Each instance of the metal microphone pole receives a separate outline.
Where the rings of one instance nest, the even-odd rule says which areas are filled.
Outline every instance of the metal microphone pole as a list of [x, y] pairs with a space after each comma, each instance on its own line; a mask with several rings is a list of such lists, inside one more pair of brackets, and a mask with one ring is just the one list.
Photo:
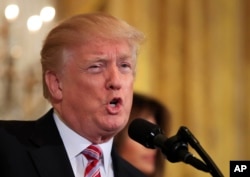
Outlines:
[[187, 127], [181, 126], [178, 131], [177, 136], [179, 136], [189, 143], [197, 152], [204, 161], [206, 163], [207, 167], [209, 170], [210, 174], [214, 177], [223, 177], [223, 175], [219, 169], [208, 154], [206, 152], [200, 144], [198, 140], [195, 137], [190, 131]]

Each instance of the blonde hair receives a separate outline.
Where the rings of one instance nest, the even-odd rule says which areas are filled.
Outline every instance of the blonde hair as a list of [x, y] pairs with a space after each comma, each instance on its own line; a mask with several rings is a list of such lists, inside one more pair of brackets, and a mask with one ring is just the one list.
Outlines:
[[49, 92], [47, 86], [45, 82], [45, 74], [47, 70], [51, 70], [57, 72], [61, 69], [64, 63], [63, 58], [63, 53], [65, 49], [79, 45], [83, 44], [87, 44], [89, 40], [92, 40], [96, 38], [118, 40], [126, 40], [130, 46], [134, 47], [137, 54], [140, 45], [144, 40], [144, 34], [128, 24], [124, 21], [107, 14], [101, 13], [91, 13], [89, 14], [84, 14], [76, 15], [62, 22], [50, 31], [45, 40], [41, 52], [41, 60], [43, 75], [43, 93], [45, 98], [49, 98]]

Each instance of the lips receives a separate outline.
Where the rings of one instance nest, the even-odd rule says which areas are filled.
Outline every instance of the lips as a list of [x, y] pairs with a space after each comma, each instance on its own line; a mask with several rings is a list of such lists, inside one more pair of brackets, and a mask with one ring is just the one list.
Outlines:
[[112, 115], [117, 114], [118, 114], [121, 109], [122, 101], [122, 99], [120, 98], [113, 98], [107, 105], [107, 110], [109, 114], [114, 114]]

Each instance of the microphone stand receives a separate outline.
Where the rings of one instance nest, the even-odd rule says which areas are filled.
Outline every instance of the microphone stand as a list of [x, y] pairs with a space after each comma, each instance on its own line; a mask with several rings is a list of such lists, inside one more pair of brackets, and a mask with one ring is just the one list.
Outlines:
[[205, 162], [207, 167], [209, 170], [210, 174], [214, 177], [223, 177], [223, 175], [219, 169], [208, 154], [206, 152], [200, 144], [198, 140], [195, 137], [189, 130], [187, 127], [181, 126], [179, 130], [178, 131], [177, 136], [178, 136], [185, 141], [187, 141], [197, 152], [204, 161]]

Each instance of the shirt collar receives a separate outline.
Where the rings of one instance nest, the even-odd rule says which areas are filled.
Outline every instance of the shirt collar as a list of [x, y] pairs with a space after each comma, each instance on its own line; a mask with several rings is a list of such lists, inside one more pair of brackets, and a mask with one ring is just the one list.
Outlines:
[[[56, 125], [59, 131], [60, 135], [62, 139], [67, 153], [70, 160], [78, 155], [85, 149], [90, 145], [92, 144], [90, 141], [85, 138], [81, 136], [71, 129], [60, 119], [58, 114], [55, 111], [54, 114], [53, 114]], [[108, 171], [109, 165], [111, 162], [112, 164], [111, 153], [112, 146], [113, 140], [113, 138], [107, 142], [100, 144], [98, 144], [102, 150], [103, 155], [104, 169], [106, 171]]]

